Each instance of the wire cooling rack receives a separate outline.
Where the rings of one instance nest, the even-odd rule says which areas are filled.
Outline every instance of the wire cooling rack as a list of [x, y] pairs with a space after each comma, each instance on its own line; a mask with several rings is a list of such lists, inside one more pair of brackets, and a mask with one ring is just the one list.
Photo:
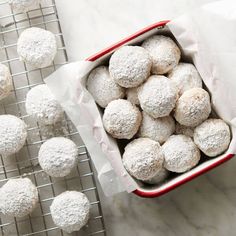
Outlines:
[[[10, 218], [0, 214], [0, 236], [13, 236], [17, 235], [26, 236], [34, 235], [41, 236], [51, 236], [68, 235], [56, 227], [52, 221], [49, 208], [54, 197], [66, 190], [76, 190], [81, 191], [86, 194], [91, 203], [91, 210], [90, 219], [87, 225], [80, 232], [75, 232], [71, 235], [106, 235], [103, 216], [91, 161], [86, 149], [82, 142], [78, 133], [69, 119], [65, 116], [62, 122], [53, 126], [44, 126], [39, 124], [26, 114], [25, 107], [25, 97], [27, 92], [33, 87], [39, 84], [43, 83], [43, 79], [59, 67], [67, 62], [67, 57], [65, 47], [54, 0], [48, 0], [42, 3], [39, 8], [25, 13], [17, 13], [13, 12], [6, 0], [0, 0], [0, 8], [5, 14], [0, 16], [0, 61], [9, 67], [13, 80], [13, 89], [10, 96], [0, 102], [0, 114], [12, 114], [17, 116], [24, 120], [28, 126], [28, 136], [26, 144], [19, 153], [9, 157], [0, 156], [0, 188], [10, 178], [16, 178], [22, 176], [26, 176], [32, 180], [38, 188], [40, 200], [38, 206], [31, 214], [26, 217], [20, 218]], [[78, 144], [79, 154], [79, 163], [76, 169], [69, 176], [62, 178], [51, 178], [42, 171], [37, 162], [37, 154], [40, 146], [44, 141], [53, 136], [64, 136], [70, 138]], [[58, 53], [52, 65], [42, 69], [34, 69], [19, 60], [16, 50], [16, 46], [17, 40], [21, 32], [25, 29], [32, 26], [39, 27], [49, 30], [56, 35], [58, 43]]]

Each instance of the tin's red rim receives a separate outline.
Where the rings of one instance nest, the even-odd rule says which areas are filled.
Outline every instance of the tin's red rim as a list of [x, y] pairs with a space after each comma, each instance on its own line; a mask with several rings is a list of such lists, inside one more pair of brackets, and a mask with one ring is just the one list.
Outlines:
[[202, 169], [197, 172], [193, 173], [192, 175], [180, 180], [172, 185], [161, 190], [146, 191], [138, 189], [134, 190], [133, 193], [141, 197], [150, 198], [157, 197], [162, 195], [172, 190], [185, 183], [190, 181], [195, 178], [216, 167], [231, 159], [234, 155], [235, 154], [229, 154], [227, 155], [221, 159]]
[[164, 20], [166, 21], [161, 21], [153, 24], [144, 28], [141, 30], [122, 40], [99, 52], [93, 55], [86, 59], [86, 61], [95, 61], [103, 56], [119, 47], [130, 41], [147, 32], [155, 28], [164, 26], [170, 21], [168, 20]]
[[[229, 154], [227, 155], [221, 159], [209, 165], [194, 173], [190, 176], [188, 176], [180, 180], [172, 185], [162, 189], [150, 191], [146, 191], [142, 189], [137, 189], [133, 191], [133, 193], [141, 197], [150, 198], [152, 198], [160, 196], [168, 192], [185, 183], [210, 170], [214, 168], [231, 159], [234, 155], [235, 154]], [[162, 21], [158, 22], [146, 27], [139, 31], [126, 38], [97, 53], [93, 55], [86, 59], [86, 61], [95, 61], [105, 55], [111, 52], [121, 46], [132, 40], [145, 33], [158, 27], [162, 27], [166, 25], [169, 21], [170, 20], [164, 20], [166, 21]]]

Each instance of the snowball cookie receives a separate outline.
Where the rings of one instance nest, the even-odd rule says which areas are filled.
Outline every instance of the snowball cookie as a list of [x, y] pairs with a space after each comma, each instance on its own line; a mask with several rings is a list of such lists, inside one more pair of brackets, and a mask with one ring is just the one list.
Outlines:
[[162, 182], [168, 177], [170, 172], [163, 167], [156, 173], [156, 175], [154, 177], [148, 180], [144, 181], [145, 183], [153, 185], [158, 184]]
[[109, 70], [111, 75], [114, 79], [116, 83], [125, 88], [136, 87], [141, 84], [147, 79], [150, 74], [152, 63], [151, 58], [148, 53], [144, 48], [137, 46], [124, 46], [114, 52], [110, 59], [109, 66]]
[[186, 171], [197, 165], [200, 159], [200, 152], [199, 150], [190, 137], [183, 135], [173, 135], [163, 144], [162, 149], [164, 156], [164, 167], [168, 170], [174, 172], [181, 173]]
[[104, 112], [103, 119], [103, 123], [105, 130], [115, 138], [122, 139], [131, 139], [137, 132], [139, 128], [142, 118], [141, 113], [137, 107], [129, 102], [129, 101], [123, 99], [119, 99], [113, 101], [109, 103]]
[[165, 76], [161, 76], [153, 75], [138, 89], [138, 96], [140, 103], [142, 109], [147, 113], [154, 118], [163, 117], [168, 116], [175, 106], [176, 102], [178, 98], [178, 92], [177, 88], [173, 83], [173, 82], [166, 77]]
[[131, 102], [131, 103], [135, 105], [139, 105], [139, 101], [137, 91], [138, 88], [136, 87], [132, 88], [128, 88], [126, 91], [126, 94], [127, 100]]
[[164, 74], [168, 72], [174, 68], [178, 63], [180, 59], [181, 54], [180, 50], [176, 44], [171, 38], [161, 35], [154, 35], [144, 41], [142, 45], [150, 54], [152, 58], [152, 68], [151, 70], [152, 74]]
[[27, 128], [26, 124], [22, 120], [15, 116], [11, 115], [0, 115], [0, 154], [4, 156], [7, 156], [15, 153], [19, 151], [23, 146], [26, 140], [27, 136]]
[[142, 120], [138, 134], [139, 137], [146, 137], [156, 141], [162, 144], [169, 138], [169, 136], [173, 134], [175, 130], [175, 123], [174, 119], [170, 116], [168, 116], [154, 119], [146, 113], [144, 111], [142, 114]]
[[78, 151], [77, 147], [75, 143], [69, 139], [62, 137], [55, 137], [48, 140], [44, 143], [41, 145], [38, 156], [39, 163], [42, 169], [49, 175], [53, 177], [63, 177], [68, 175], [77, 164], [77, 159]]
[[129, 143], [125, 148], [125, 151], [123, 155], [123, 164], [125, 168], [129, 173], [129, 174], [137, 179], [144, 181], [149, 179], [155, 176], [158, 171], [162, 169], [163, 163], [163, 155], [159, 143], [155, 141], [148, 138], [138, 138]]
[[38, 121], [42, 123], [47, 125], [51, 125], [62, 119], [63, 115], [63, 111], [62, 108], [49, 89], [46, 84], [41, 84], [43, 85], [38, 85], [34, 87], [27, 93], [25, 105], [27, 114], [32, 116]]
[[230, 143], [230, 136], [231, 138], [229, 126], [222, 120], [220, 119], [208, 119], [194, 129], [194, 141], [200, 150], [206, 155], [211, 157], [216, 156], [226, 151]]
[[54, 34], [49, 31], [39, 28], [35, 27], [31, 27], [23, 31], [20, 36], [17, 43], [17, 51], [19, 55], [21, 60], [22, 60], [31, 66], [35, 68], [41, 68], [49, 66], [52, 62], [57, 52], [57, 46], [56, 39], [54, 35]]
[[177, 122], [175, 128], [176, 128], [175, 131], [176, 134], [182, 134], [190, 137], [193, 138], [194, 130], [194, 128], [185, 126], [182, 125]]
[[179, 90], [179, 94], [181, 95], [186, 91], [193, 88], [201, 88], [202, 86], [202, 80], [198, 72], [193, 64], [187, 63], [180, 63], [168, 74], [168, 78], [173, 80], [176, 84]]
[[91, 94], [98, 105], [104, 108], [108, 105], [108, 103], [116, 99], [123, 98], [125, 95], [125, 89], [121, 87], [117, 84], [115, 82], [111, 77], [109, 73], [108, 68], [104, 66], [99, 66], [101, 67], [98, 67], [93, 70], [92, 71], [88, 77], [87, 82], [87, 88], [88, 90]]
[[89, 218], [89, 214], [90, 204], [88, 199], [85, 194], [75, 191], [66, 191], [55, 197], [50, 207], [50, 210], [53, 221], [58, 227], [62, 229], [68, 233], [72, 233], [73, 231], [77, 231], [81, 229], [87, 222]]
[[204, 90], [200, 88], [195, 88], [185, 91], [182, 96], [177, 101], [174, 115], [176, 120], [182, 125], [192, 127], [194, 127], [198, 125], [208, 118], [209, 115], [211, 111], [210, 97], [208, 93]]
[[31, 213], [36, 206], [38, 202], [38, 193], [37, 189], [34, 184], [33, 184], [29, 178], [21, 178], [17, 179], [11, 179], [5, 184], [3, 186], [0, 190], [0, 212], [6, 215], [13, 217], [22, 217], [27, 215]]
[[41, 1], [42, 0], [10, 0], [8, 1], [14, 11], [15, 10], [17, 12], [26, 12], [33, 9], [38, 8]]
[[10, 94], [12, 87], [12, 78], [9, 70], [8, 67], [3, 64], [0, 63], [0, 100], [6, 97]]

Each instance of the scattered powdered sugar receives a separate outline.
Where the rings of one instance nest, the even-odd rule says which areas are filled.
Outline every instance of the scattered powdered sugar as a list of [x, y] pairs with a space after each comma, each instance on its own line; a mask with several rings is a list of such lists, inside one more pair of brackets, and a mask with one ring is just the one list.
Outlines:
[[17, 43], [17, 51], [20, 57], [20, 59], [35, 68], [42, 68], [50, 65], [52, 62], [57, 52], [57, 46], [56, 39], [54, 35], [54, 34], [49, 31], [39, 28], [35, 27], [31, 27], [23, 31], [20, 36]]
[[126, 90], [126, 94], [127, 100], [131, 102], [131, 103], [135, 105], [139, 105], [138, 93], [137, 92], [138, 87], [133, 87], [135, 88], [129, 88]]
[[26, 112], [30, 115], [31, 115], [38, 121], [49, 125], [54, 124], [58, 121], [62, 119], [63, 115], [63, 111], [62, 108], [53, 95], [47, 86], [47, 85], [43, 84], [34, 87], [27, 93], [25, 105], [26, 109]]
[[195, 129], [190, 127], [184, 126], [182, 125], [177, 122], [176, 125], [175, 133], [178, 134], [182, 134], [190, 137], [193, 138], [194, 130]]
[[206, 155], [211, 157], [216, 156], [226, 151], [230, 143], [230, 131], [229, 127], [223, 120], [219, 119], [208, 119], [194, 129], [194, 141], [201, 151], [205, 153]]
[[78, 151], [77, 147], [75, 143], [69, 139], [62, 137], [55, 137], [48, 140], [44, 143], [41, 145], [38, 156], [39, 163], [42, 169], [49, 175], [53, 177], [63, 177], [69, 174], [72, 170], [77, 164], [77, 159]]
[[103, 66], [102, 66], [95, 68], [89, 75], [87, 81], [87, 88], [88, 90], [91, 94], [98, 105], [104, 108], [108, 105], [108, 103], [116, 99], [123, 98], [125, 95], [125, 89], [118, 85], [110, 75], [107, 67]]
[[114, 52], [110, 59], [109, 66], [109, 71], [111, 75], [114, 79], [116, 83], [125, 88], [136, 87], [143, 83], [147, 79], [150, 74], [152, 63], [151, 58], [148, 53], [144, 48], [137, 46], [124, 46]]
[[153, 184], [158, 184], [164, 181], [168, 177], [170, 172], [166, 169], [163, 166], [155, 175], [155, 176], [148, 180], [144, 181], [145, 183], [155, 185]]
[[139, 128], [142, 118], [141, 113], [137, 107], [128, 101], [123, 99], [119, 99], [113, 101], [109, 103], [104, 112], [103, 119], [103, 123], [104, 127], [108, 133], [112, 135], [114, 138], [123, 139], [131, 139], [137, 132]]
[[162, 149], [164, 156], [164, 167], [168, 170], [174, 172], [181, 173], [186, 171], [197, 165], [200, 159], [200, 152], [196, 145], [194, 143], [191, 138], [184, 135], [173, 135], [163, 144]]
[[125, 148], [125, 151], [123, 155], [123, 164], [124, 166], [131, 176], [143, 181], [148, 180], [156, 175], [157, 172], [162, 168], [163, 164], [163, 155], [159, 143], [155, 141], [148, 138], [138, 138], [129, 143]]
[[173, 134], [175, 130], [175, 123], [174, 119], [170, 116], [163, 117], [154, 119], [146, 113], [144, 112], [142, 112], [142, 120], [138, 134], [139, 137], [146, 137], [158, 142], [161, 144], [163, 144], [169, 137], [169, 136]]
[[39, 5], [41, 1], [42, 0], [9, 0], [9, 4], [10, 4], [13, 10], [19, 13], [23, 12], [27, 12], [28, 11], [36, 8], [40, 6]]
[[138, 96], [140, 103], [141, 106], [144, 111], [154, 118], [168, 116], [175, 106], [176, 102], [178, 98], [178, 92], [177, 88], [173, 83], [171, 80], [164, 76], [161, 76], [153, 75], [141, 86], [139, 87], [138, 92]]
[[202, 80], [198, 72], [194, 66], [193, 64], [187, 63], [180, 63], [168, 74], [168, 78], [174, 81], [179, 90], [179, 94], [181, 95], [186, 91], [190, 89], [199, 87], [200, 89], [202, 86]]
[[11, 115], [0, 115], [0, 154], [6, 156], [13, 154], [19, 151], [23, 146], [27, 137], [27, 127], [25, 123], [20, 119], [15, 116]]
[[144, 47], [148, 51], [152, 58], [152, 68], [151, 70], [153, 74], [164, 74], [168, 72], [175, 67], [178, 63], [180, 59], [181, 54], [180, 50], [173, 40], [171, 38], [161, 35], [154, 35], [147, 39], [143, 42], [142, 47]]
[[88, 199], [85, 194], [75, 191], [66, 191], [54, 198], [54, 199], [50, 207], [52, 218], [54, 222], [58, 227], [62, 229], [68, 233], [72, 233], [73, 231], [77, 231], [81, 229], [87, 222], [89, 218], [89, 212], [90, 204]]
[[174, 113], [175, 118], [180, 124], [185, 126], [194, 127], [202, 123], [203, 121], [207, 119], [211, 111], [210, 97], [208, 93], [204, 90], [200, 88], [195, 88], [185, 91], [182, 96], [178, 99], [175, 110], [175, 115]]
[[26, 178], [20, 178], [18, 179], [11, 179], [5, 184], [3, 186], [0, 190], [0, 212], [6, 215], [13, 217], [22, 217], [32, 212], [34, 208], [35, 208], [38, 202], [38, 193], [37, 189], [30, 179]]
[[0, 100], [6, 97], [10, 94], [12, 87], [12, 78], [9, 70], [8, 67], [1, 63], [0, 64]]

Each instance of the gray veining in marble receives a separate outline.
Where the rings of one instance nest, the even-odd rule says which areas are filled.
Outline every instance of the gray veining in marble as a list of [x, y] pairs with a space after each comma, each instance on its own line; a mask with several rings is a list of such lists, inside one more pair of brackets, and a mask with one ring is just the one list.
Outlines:
[[[111, 198], [102, 197], [102, 202], [109, 236], [207, 236], [236, 236], [236, 159], [233, 159], [220, 167], [169, 193], [161, 197], [154, 199], [143, 199], [131, 194], [123, 193]], [[166, 0], [151, 0], [147, 1], [135, 0], [127, 0], [123, 1], [117, 0], [66, 0], [57, 0], [57, 4], [61, 19], [68, 50], [71, 60], [76, 60], [85, 58], [105, 47], [149, 24], [164, 19], [170, 19], [184, 12], [209, 1], [180, 0], [176, 1]], [[71, 25], [72, 20], [77, 21], [76, 26]]]

